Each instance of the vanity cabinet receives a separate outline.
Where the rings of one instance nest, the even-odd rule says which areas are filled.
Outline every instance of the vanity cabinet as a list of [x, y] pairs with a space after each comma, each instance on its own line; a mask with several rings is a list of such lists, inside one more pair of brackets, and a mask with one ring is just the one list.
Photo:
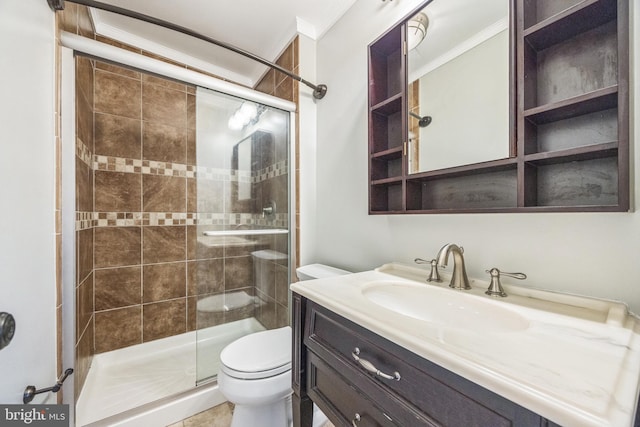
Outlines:
[[[313, 302], [294, 293], [293, 390], [294, 427], [311, 427], [312, 400], [336, 426], [401, 426], [406, 427], [463, 426], [467, 427], [548, 426], [555, 425], [542, 417], [391, 342]], [[377, 376], [372, 370], [381, 372]]]
[[369, 45], [369, 214], [478, 212], [628, 211], [629, 205], [629, 0], [510, 0], [510, 137], [511, 141], [510, 156], [502, 159], [418, 173], [409, 173], [407, 144], [408, 138], [407, 51], [403, 48], [407, 18]]

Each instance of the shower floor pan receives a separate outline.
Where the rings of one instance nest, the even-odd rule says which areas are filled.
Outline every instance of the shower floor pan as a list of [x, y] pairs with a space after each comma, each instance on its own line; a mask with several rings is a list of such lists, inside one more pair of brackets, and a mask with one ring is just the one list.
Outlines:
[[250, 318], [201, 330], [187, 333], [96, 355], [93, 359], [86, 381], [76, 406], [76, 426], [84, 426], [112, 416], [182, 392], [194, 388], [198, 378], [205, 379], [216, 375], [220, 365], [219, 354], [226, 345], [245, 335], [266, 329], [254, 318]]

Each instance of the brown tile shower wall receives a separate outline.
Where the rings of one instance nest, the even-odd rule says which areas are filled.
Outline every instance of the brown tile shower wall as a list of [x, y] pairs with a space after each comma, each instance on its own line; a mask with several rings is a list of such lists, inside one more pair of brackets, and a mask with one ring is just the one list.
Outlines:
[[188, 263], [192, 254], [187, 250], [188, 228], [193, 227], [196, 198], [194, 182], [195, 148], [195, 90], [187, 85], [96, 61], [94, 96], [95, 120], [94, 172], [95, 188], [94, 204], [95, 334], [95, 352], [99, 353], [174, 335], [194, 329], [188, 307], [188, 297], [194, 296], [188, 288]]
[[[93, 354], [93, 236], [91, 230], [76, 231], [76, 263], [77, 267], [76, 278], [76, 332], [75, 353], [76, 363], [74, 375], [76, 399], [84, 383]], [[61, 267], [62, 263], [61, 208], [61, 142], [60, 138], [61, 118], [61, 72], [59, 32], [66, 31], [94, 39], [94, 29], [87, 8], [73, 4], [66, 4], [65, 10], [56, 14], [56, 83], [56, 191], [57, 283], [58, 299], [57, 308], [58, 376], [69, 366], [62, 367], [62, 303], [61, 299], [62, 285]], [[76, 188], [78, 196], [76, 209], [89, 211], [93, 210], [92, 189], [92, 170], [90, 162], [82, 161], [87, 159], [86, 155], [93, 142], [93, 63], [85, 58], [76, 58], [76, 104], [83, 113], [76, 117], [76, 162]], [[62, 403], [62, 392], [57, 394], [58, 402]]]

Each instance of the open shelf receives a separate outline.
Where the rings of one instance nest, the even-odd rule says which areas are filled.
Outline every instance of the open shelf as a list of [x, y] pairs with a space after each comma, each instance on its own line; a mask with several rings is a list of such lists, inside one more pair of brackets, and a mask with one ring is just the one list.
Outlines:
[[404, 211], [403, 194], [404, 193], [403, 188], [404, 188], [402, 180], [392, 179], [387, 179], [385, 180], [380, 180], [371, 183], [370, 190], [370, 213], [388, 213]]
[[523, 34], [526, 42], [538, 51], [542, 50], [600, 26], [608, 22], [616, 19], [617, 13], [616, 0], [585, 0], [567, 9], [525, 29]]
[[527, 162], [540, 165], [563, 163], [574, 161], [588, 160], [600, 158], [613, 157], [617, 156], [618, 152], [618, 142], [611, 142], [604, 144], [597, 144], [578, 147], [569, 149], [554, 151], [537, 153], [524, 156], [524, 160]]
[[374, 106], [404, 92], [404, 79], [403, 75], [404, 71], [402, 49], [401, 47], [402, 35], [401, 27], [397, 27], [381, 36], [377, 41], [370, 45], [369, 54], [369, 73], [370, 77], [369, 82], [369, 105]]
[[517, 172], [516, 163], [497, 168], [489, 168], [484, 170], [468, 171], [459, 174], [437, 175], [414, 177], [407, 180], [407, 211], [447, 210], [473, 210], [512, 209], [517, 207]]
[[561, 207], [567, 207], [580, 208], [586, 206], [617, 206], [619, 202], [618, 171], [618, 156], [614, 156], [563, 162], [527, 162], [525, 169], [525, 184], [527, 188], [526, 206]]
[[613, 142], [619, 140], [618, 118], [619, 112], [617, 107], [541, 124], [537, 124], [525, 119], [523, 123], [524, 145], [524, 155], [546, 152], [550, 152], [586, 146], [591, 146]]
[[535, 124], [545, 124], [554, 121], [566, 119], [616, 107], [618, 99], [618, 86], [615, 85], [563, 100], [528, 109], [524, 111], [524, 117]]
[[385, 115], [372, 113], [370, 117], [370, 131], [371, 153], [385, 152], [402, 146], [403, 139], [402, 126], [402, 113], [398, 112], [390, 115]]
[[402, 111], [402, 94], [396, 94], [386, 99], [371, 107], [372, 113], [384, 115], [391, 115]]
[[516, 158], [508, 158], [504, 159], [496, 160], [449, 168], [431, 171], [422, 172], [409, 175], [406, 179], [413, 180], [418, 180], [423, 181], [442, 178], [445, 177], [450, 178], [462, 176], [466, 176], [496, 172], [506, 170], [515, 169], [517, 161]]
[[377, 151], [379, 152], [372, 153], [372, 159], [381, 160], [393, 160], [402, 158], [403, 151], [402, 146], [398, 146], [393, 148], [382, 151]]

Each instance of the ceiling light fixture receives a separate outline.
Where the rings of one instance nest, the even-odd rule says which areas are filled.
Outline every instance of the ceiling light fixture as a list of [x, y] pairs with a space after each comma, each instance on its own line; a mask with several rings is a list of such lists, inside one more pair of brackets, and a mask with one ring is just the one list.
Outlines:
[[408, 49], [411, 50], [418, 46], [422, 42], [426, 35], [429, 24], [429, 19], [425, 13], [422, 12], [417, 14], [408, 21], [407, 28], [407, 37]]

